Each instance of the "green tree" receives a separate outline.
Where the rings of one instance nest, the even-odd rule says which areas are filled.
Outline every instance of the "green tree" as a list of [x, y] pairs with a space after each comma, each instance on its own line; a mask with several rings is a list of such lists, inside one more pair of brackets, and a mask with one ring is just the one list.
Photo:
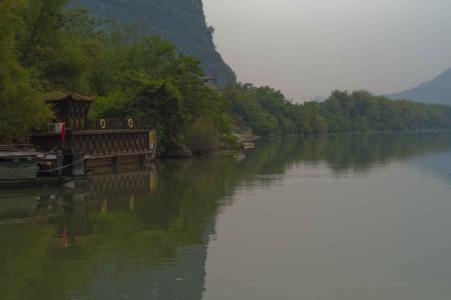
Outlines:
[[43, 125], [50, 114], [44, 103], [42, 95], [39, 88], [39, 84], [35, 81], [30, 71], [24, 68], [19, 64], [17, 54], [17, 32], [24, 31], [24, 21], [18, 16], [26, 5], [27, 1], [5, 0], [0, 3], [0, 136], [5, 142], [10, 141], [20, 142], [26, 140], [31, 129]]

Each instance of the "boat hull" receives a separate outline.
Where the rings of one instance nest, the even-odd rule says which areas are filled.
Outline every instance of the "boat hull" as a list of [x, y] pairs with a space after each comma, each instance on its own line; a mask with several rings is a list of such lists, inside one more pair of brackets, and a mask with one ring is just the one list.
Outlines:
[[0, 189], [26, 188], [36, 187], [55, 186], [62, 185], [70, 181], [68, 178], [62, 177], [39, 177], [35, 179], [0, 179]]

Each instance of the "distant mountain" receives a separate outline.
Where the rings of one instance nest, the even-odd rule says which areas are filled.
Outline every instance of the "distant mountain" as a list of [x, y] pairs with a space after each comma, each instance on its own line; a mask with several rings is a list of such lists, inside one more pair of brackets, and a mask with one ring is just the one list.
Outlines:
[[147, 34], [154, 34], [159, 35], [175, 44], [179, 49], [183, 53], [197, 57], [201, 60], [203, 69], [207, 76], [215, 77], [218, 85], [225, 85], [236, 80], [235, 74], [232, 70], [223, 60], [220, 54], [216, 51], [212, 35], [215, 29], [207, 26], [203, 8], [202, 0], [81, 0], [80, 2], [88, 8], [93, 15], [104, 18], [109, 18], [119, 22], [137, 24], [140, 30]]
[[420, 102], [438, 104], [444, 104], [451, 105], [451, 69], [449, 69], [444, 72], [431, 81], [425, 82], [416, 87], [396, 94], [388, 95], [389, 98], [394, 99], [406, 99]]

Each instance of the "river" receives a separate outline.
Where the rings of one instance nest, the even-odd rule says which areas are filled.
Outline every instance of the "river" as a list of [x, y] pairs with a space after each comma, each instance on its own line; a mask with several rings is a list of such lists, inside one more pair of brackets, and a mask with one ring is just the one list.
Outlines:
[[451, 299], [451, 133], [405, 133], [331, 136], [323, 138], [290, 138], [261, 143], [256, 150], [238, 156], [161, 161], [149, 169], [120, 170], [115, 173], [91, 175], [70, 188], [0, 190], [0, 300], [45, 299], [328, 299], [350, 300], [373, 299]]

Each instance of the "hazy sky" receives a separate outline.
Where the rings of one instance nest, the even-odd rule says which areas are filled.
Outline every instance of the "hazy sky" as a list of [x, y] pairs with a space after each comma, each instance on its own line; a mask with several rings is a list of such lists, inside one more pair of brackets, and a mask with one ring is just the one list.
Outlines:
[[214, 36], [217, 47], [226, 61], [236, 71], [239, 81], [271, 86], [283, 91], [287, 97], [297, 100], [319, 96], [328, 96], [332, 89], [367, 89], [375, 93], [385, 93], [396, 92], [413, 86], [425, 80], [431, 79], [451, 66], [451, 0], [203, 0], [208, 23], [216, 28]]

